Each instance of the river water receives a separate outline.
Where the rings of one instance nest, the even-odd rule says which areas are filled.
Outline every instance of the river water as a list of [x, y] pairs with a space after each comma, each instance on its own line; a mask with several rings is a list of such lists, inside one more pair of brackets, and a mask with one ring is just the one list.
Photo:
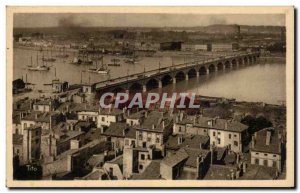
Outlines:
[[[163, 87], [163, 90], [169, 92], [194, 92], [201, 95], [230, 98], [234, 98], [240, 101], [263, 102], [274, 104], [278, 104], [282, 101], [286, 101], [285, 84], [285, 64], [279, 62], [271, 64], [267, 63], [254, 65], [230, 70], [220, 71], [208, 75], [204, 75], [197, 78], [193, 78], [187, 81], [186, 80]], [[14, 60], [13, 73], [14, 79], [21, 78], [25, 79], [27, 74], [27, 82], [35, 84], [35, 90], [51, 90], [50, 86], [43, 85], [48, 84], [55, 78], [55, 70], [56, 72], [56, 77], [62, 80], [67, 81], [71, 84], [79, 84], [81, 81], [87, 83], [98, 82], [110, 78], [114, 78], [141, 72], [146, 68], [146, 71], [158, 68], [160, 62], [161, 67], [171, 66], [173, 60], [174, 65], [187, 61], [193, 61], [193, 59], [181, 56], [165, 57], [161, 56], [141, 58], [138, 64], [127, 64], [122, 61], [126, 58], [118, 57], [121, 61], [121, 67], [109, 67], [111, 72], [109, 76], [91, 73], [87, 72], [87, 69], [93, 66], [75, 65], [71, 63], [72, 57], [65, 59], [58, 58], [56, 62], [47, 64], [52, 68], [47, 72], [28, 71], [25, 66], [30, 65], [31, 57], [33, 57], [33, 64], [36, 65], [36, 57], [37, 53], [41, 56], [37, 51], [20, 49], [15, 48], [14, 51]], [[111, 60], [116, 56], [105, 56], [104, 63], [112, 63]], [[154, 92], [159, 90], [155, 89]]]

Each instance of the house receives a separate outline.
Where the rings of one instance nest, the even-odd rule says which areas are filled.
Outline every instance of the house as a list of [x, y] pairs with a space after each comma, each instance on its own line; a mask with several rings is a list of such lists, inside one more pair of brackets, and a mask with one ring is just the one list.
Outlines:
[[279, 173], [282, 171], [283, 159], [282, 160], [283, 150], [282, 136], [281, 131], [272, 127], [270, 127], [259, 131], [255, 133], [252, 139], [250, 151], [251, 153], [251, 164], [263, 166], [272, 168], [276, 168]]
[[43, 135], [42, 138], [42, 154], [44, 158], [52, 157], [54, 158], [59, 155], [71, 149], [76, 149], [80, 148], [83, 144], [84, 132], [78, 131], [69, 131], [63, 128], [57, 127], [53, 129], [53, 132], [50, 132], [49, 135]]
[[130, 109], [128, 109], [126, 114], [125, 115], [126, 123], [131, 126], [138, 125], [140, 125], [143, 120], [147, 114], [148, 112], [146, 110], [142, 110], [132, 113], [131, 113]]
[[13, 155], [20, 157], [18, 158], [21, 159], [23, 158], [23, 135], [17, 134], [13, 134]]
[[65, 92], [68, 88], [69, 86], [67, 81], [61, 81], [58, 79], [54, 79], [56, 80], [52, 80], [52, 92], [57, 93]]
[[57, 100], [47, 99], [44, 99], [36, 101], [33, 103], [33, 110], [36, 111], [45, 112], [49, 112], [55, 110], [58, 106], [59, 105]]
[[123, 180], [123, 156], [121, 155], [110, 161], [105, 162], [105, 165], [104, 163], [103, 168], [108, 175], [108, 179], [115, 180]]
[[[115, 123], [113, 122], [108, 126], [107, 130], [106, 128], [102, 134], [102, 135], [106, 137], [106, 141], [110, 141], [112, 145], [112, 149], [116, 150], [117, 151], [123, 151], [124, 145], [125, 142], [129, 144], [129, 143], [132, 144], [132, 142], [126, 141], [123, 139], [127, 138], [127, 139], [134, 135], [135, 129], [123, 122], [119, 122]], [[134, 145], [136, 144], [134, 143], [133, 143]]]
[[132, 176], [131, 180], [159, 180], [161, 179], [160, 172], [160, 160], [151, 160], [150, 164], [147, 167], [142, 173], [134, 174]]
[[135, 174], [139, 174], [143, 173], [153, 160], [157, 160], [161, 158], [161, 154], [160, 150], [156, 149], [152, 146], [145, 148], [139, 147], [135, 147], [132, 145], [130, 146], [125, 146], [123, 152], [123, 173], [125, 178], [130, 179]]
[[160, 164], [160, 168], [161, 178], [168, 180], [174, 180], [179, 178], [183, 171], [184, 166], [189, 156], [188, 155], [184, 149], [180, 149], [180, 150], [172, 154], [170, 154], [163, 159]]
[[133, 126], [136, 128], [137, 146], [140, 147], [146, 148], [152, 146], [153, 146], [157, 149], [161, 149], [162, 153], [164, 152], [164, 144], [167, 140], [169, 135], [172, 133], [173, 119], [170, 115], [164, 112], [153, 111], [149, 113], [148, 113], [141, 125], [137, 126]]
[[43, 131], [48, 131], [55, 125], [64, 120], [64, 117], [60, 114], [53, 112], [45, 112], [43, 113], [41, 112], [34, 111], [32, 112], [23, 118], [21, 120], [21, 129], [20, 134], [23, 134], [24, 129], [30, 126], [37, 125], [41, 126]]
[[98, 128], [107, 127], [112, 123], [120, 122], [124, 120], [124, 112], [122, 110], [118, 109], [101, 109], [100, 108], [99, 113], [97, 120], [97, 126]]
[[206, 135], [210, 137], [210, 145], [213, 145], [217, 147], [229, 147], [229, 150], [236, 152], [242, 152], [244, 149], [248, 126], [234, 120], [229, 120], [223, 119], [216, 117], [213, 118], [200, 116], [188, 116], [186, 117], [181, 113], [175, 117], [175, 123], [173, 129], [173, 134], [185, 134], [202, 135]]

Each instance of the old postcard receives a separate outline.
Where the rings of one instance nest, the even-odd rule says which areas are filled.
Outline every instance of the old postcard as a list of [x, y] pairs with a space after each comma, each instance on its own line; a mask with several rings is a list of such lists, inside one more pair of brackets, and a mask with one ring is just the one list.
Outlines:
[[7, 187], [221, 187], [295, 187], [294, 122], [294, 7], [12, 7], [8, 6], [7, 14]]

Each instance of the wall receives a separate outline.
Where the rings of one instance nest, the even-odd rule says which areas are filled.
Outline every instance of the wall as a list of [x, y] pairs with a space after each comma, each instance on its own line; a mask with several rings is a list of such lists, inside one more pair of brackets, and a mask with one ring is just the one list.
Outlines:
[[[251, 151], [251, 164], [256, 164], [255, 161], [255, 159], [259, 159], [259, 165], [263, 166], [264, 164], [264, 160], [267, 160], [267, 166], [269, 167], [273, 167], [273, 163], [275, 160], [277, 168], [280, 173], [281, 169], [281, 155], [277, 154], [268, 153], [253, 151]], [[275, 156], [277, 157], [274, 157]]]

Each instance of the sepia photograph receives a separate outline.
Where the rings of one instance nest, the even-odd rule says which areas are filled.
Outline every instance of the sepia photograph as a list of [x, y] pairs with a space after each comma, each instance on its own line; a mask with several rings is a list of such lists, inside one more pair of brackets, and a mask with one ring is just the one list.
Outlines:
[[11, 187], [189, 187], [197, 188], [210, 187], [295, 187], [294, 122], [294, 11], [293, 6], [285, 7], [64, 7], [20, 7], [8, 6], [6, 10], [7, 70], [6, 92], [7, 98], [6, 147], [6, 186]]

